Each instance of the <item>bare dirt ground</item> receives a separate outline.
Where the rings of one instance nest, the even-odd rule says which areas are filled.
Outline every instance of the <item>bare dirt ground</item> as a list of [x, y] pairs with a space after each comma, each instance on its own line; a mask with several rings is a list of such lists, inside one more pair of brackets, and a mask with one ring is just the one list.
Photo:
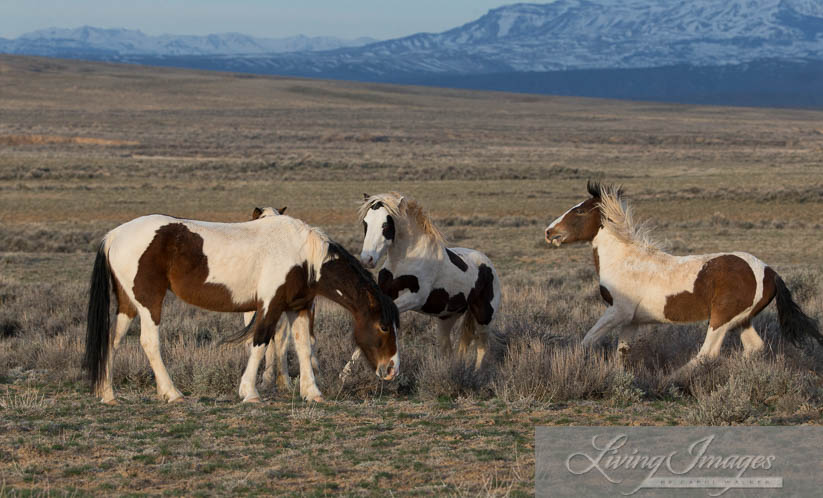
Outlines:
[[[547, 222], [584, 198], [587, 178], [624, 184], [639, 216], [654, 220], [656, 237], [677, 254], [746, 250], [784, 274], [802, 308], [820, 321], [823, 314], [823, 112], [668, 105], [249, 76], [20, 57], [0, 56], [0, 495], [127, 494], [471, 494], [512, 495], [533, 493], [534, 425], [820, 424], [823, 420], [823, 354], [819, 348], [796, 349], [780, 339], [773, 305], [754, 323], [767, 339], [768, 353], [751, 360], [739, 359], [739, 339], [731, 336], [720, 359], [686, 380], [669, 374], [698, 348], [705, 325], [648, 327], [635, 365], [624, 371], [610, 357], [583, 352], [576, 344], [603, 311], [587, 246], [550, 250], [541, 237]], [[324, 305], [318, 325], [319, 384], [329, 401], [317, 407], [304, 404], [295, 393], [271, 392], [262, 406], [241, 406], [235, 393], [246, 352], [217, 346], [215, 341], [238, 326], [241, 318], [193, 310], [171, 297], [161, 326], [166, 364], [188, 402], [171, 406], [159, 403], [134, 324], [114, 368], [120, 406], [101, 406], [90, 394], [79, 365], [84, 340], [86, 288], [96, 244], [107, 230], [136, 216], [158, 212], [207, 220], [245, 221], [254, 206], [288, 205], [288, 213], [321, 227], [351, 250], [359, 252], [361, 232], [354, 213], [362, 194], [398, 189], [421, 202], [454, 245], [481, 249], [492, 258], [504, 282], [503, 315], [497, 327], [503, 340], [486, 370], [474, 374], [459, 362], [437, 357], [428, 319], [404, 315], [403, 378], [394, 383], [378, 383], [364, 368], [343, 386], [336, 377], [352, 348], [346, 316]]]

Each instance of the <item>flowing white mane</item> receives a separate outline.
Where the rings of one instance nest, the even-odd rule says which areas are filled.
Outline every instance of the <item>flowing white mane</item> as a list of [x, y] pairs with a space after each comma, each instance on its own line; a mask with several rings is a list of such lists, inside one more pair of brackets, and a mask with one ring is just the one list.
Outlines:
[[644, 221], [639, 221], [634, 218], [632, 209], [626, 202], [619, 188], [614, 186], [601, 186], [600, 191], [600, 199], [599, 204], [604, 228], [617, 238], [625, 243], [635, 245], [648, 250], [660, 250], [660, 245], [651, 238], [651, 227]]
[[445, 247], [446, 243], [445, 238], [440, 231], [426, 214], [421, 206], [415, 201], [406, 197], [399, 193], [394, 191], [388, 193], [369, 196], [360, 207], [358, 211], [359, 221], [363, 221], [369, 210], [379, 202], [388, 211], [391, 216], [405, 219], [416, 224], [426, 236], [439, 245]]

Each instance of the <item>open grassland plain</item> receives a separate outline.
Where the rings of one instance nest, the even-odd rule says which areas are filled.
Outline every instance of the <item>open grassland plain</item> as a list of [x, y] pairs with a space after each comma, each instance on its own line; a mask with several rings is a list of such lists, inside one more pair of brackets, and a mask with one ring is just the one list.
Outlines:
[[[625, 369], [618, 366], [610, 350], [586, 352], [578, 342], [604, 310], [588, 245], [549, 249], [542, 237], [547, 222], [584, 198], [588, 178], [623, 184], [638, 215], [655, 221], [654, 237], [676, 254], [745, 250], [770, 264], [784, 277], [803, 310], [823, 320], [823, 112], [667, 105], [303, 80], [0, 56], [0, 495], [127, 494], [425, 494], [512, 495], [533, 493], [535, 425], [823, 424], [823, 352], [817, 347], [796, 348], [780, 339], [774, 304], [754, 321], [766, 343], [766, 352], [752, 359], [741, 359], [739, 337], [729, 336], [720, 358], [685, 377], [671, 373], [698, 349], [707, 324], [647, 326]], [[150, 212], [218, 221], [246, 221], [254, 206], [288, 206], [288, 213], [320, 227], [355, 253], [363, 237], [355, 212], [363, 194], [399, 189], [422, 203], [453, 245], [480, 249], [491, 257], [503, 281], [502, 314], [490, 360], [480, 372], [436, 353], [433, 325], [424, 317], [407, 314], [402, 318], [400, 379], [382, 383], [361, 365], [344, 384], [336, 377], [353, 350], [348, 316], [327, 302], [320, 306], [316, 331], [323, 405], [306, 405], [296, 392], [264, 392], [264, 405], [241, 405], [235, 393], [247, 353], [242, 347], [218, 347], [218, 340], [242, 325], [240, 316], [200, 311], [168, 296], [161, 331], [165, 362], [187, 402], [168, 406], [156, 399], [152, 372], [139, 346], [139, 323], [133, 324], [113, 367], [119, 406], [103, 406], [90, 394], [79, 366], [84, 343], [87, 282], [100, 236], [122, 222]]]

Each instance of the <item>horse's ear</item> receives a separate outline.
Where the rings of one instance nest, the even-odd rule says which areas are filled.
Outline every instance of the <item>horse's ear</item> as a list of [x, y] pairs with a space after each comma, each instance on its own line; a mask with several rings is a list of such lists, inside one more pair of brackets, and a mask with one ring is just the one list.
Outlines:
[[278, 209], [278, 212], [281, 216], [286, 211], [287, 207], [288, 206], [284, 206]]
[[374, 309], [378, 307], [380, 303], [379, 302], [375, 296], [370, 292], [367, 293], [368, 296], [369, 306], [370, 309]]
[[257, 219], [263, 214], [263, 210], [261, 208], [257, 207], [255, 207], [252, 214], [252, 220], [256, 220]]
[[406, 211], [407, 206], [407, 201], [405, 196], [401, 196], [398, 205], [399, 210], [401, 213]]
[[364, 201], [368, 200], [371, 196], [369, 194], [365, 193], [363, 193], [364, 199]]

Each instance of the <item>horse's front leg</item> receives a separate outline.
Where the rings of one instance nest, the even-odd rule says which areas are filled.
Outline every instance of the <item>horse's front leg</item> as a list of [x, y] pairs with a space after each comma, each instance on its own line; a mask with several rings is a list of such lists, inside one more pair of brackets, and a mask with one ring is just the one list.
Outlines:
[[631, 315], [622, 311], [618, 306], [614, 305], [609, 307], [596, 323], [585, 335], [582, 341], [583, 347], [590, 347], [611, 331], [618, 327], [628, 324], [631, 319]]
[[406, 292], [395, 299], [394, 302], [398, 309], [399, 314], [410, 310], [418, 310], [424, 305], [428, 297], [430, 290], [422, 288], [417, 292]]
[[252, 346], [247, 365], [240, 382], [239, 391], [239, 395], [242, 399], [244, 403], [259, 403], [261, 400], [255, 385], [258, 369], [267, 347], [265, 343], [257, 346]]
[[290, 327], [290, 322], [286, 317], [282, 317], [277, 325], [277, 330], [272, 341], [266, 351], [266, 364], [262, 379], [261, 388], [265, 391], [272, 389], [275, 385], [284, 392], [288, 392], [291, 387], [288, 370], [287, 355], [289, 341], [291, 332]]
[[301, 395], [305, 400], [319, 402], [323, 401], [322, 395], [317, 386], [312, 366], [312, 352], [310, 318], [310, 309], [305, 309], [298, 312], [288, 312], [287, 316], [291, 324], [291, 328], [299, 363], [300, 373], [300, 391]]

